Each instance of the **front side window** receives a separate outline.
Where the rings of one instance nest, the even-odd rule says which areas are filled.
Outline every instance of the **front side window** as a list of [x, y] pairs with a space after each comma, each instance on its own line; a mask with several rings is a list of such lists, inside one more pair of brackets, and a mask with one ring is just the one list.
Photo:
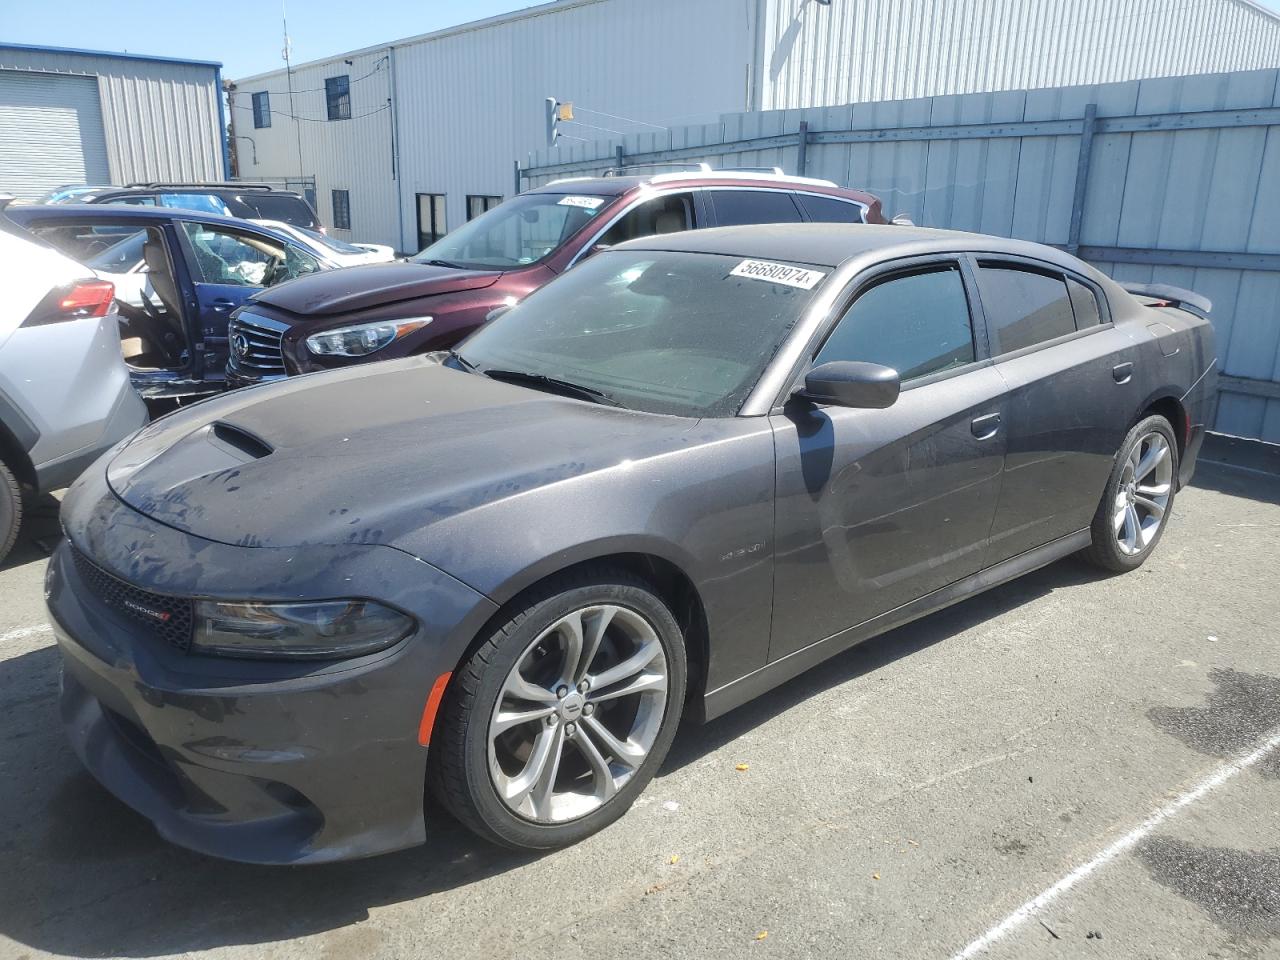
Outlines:
[[502, 203], [502, 196], [486, 195], [467, 195], [467, 221], [472, 220]]
[[290, 244], [283, 244], [265, 237], [232, 231], [203, 224], [184, 221], [182, 225], [190, 245], [193, 260], [192, 267], [197, 282], [226, 285], [265, 287], [321, 270], [319, 259]]
[[984, 311], [987, 317], [993, 355], [1008, 354], [1076, 331], [1076, 323], [1065, 279], [1061, 274], [1026, 268], [1019, 265], [980, 261], [978, 273]]
[[271, 115], [269, 99], [269, 92], [257, 92], [252, 95], [253, 120], [255, 129], [267, 128], [271, 127]]
[[971, 319], [963, 282], [958, 266], [950, 265], [886, 278], [860, 293], [819, 351], [814, 364], [832, 361], [866, 361], [894, 368], [904, 382], [975, 361]]
[[777, 190], [715, 190], [710, 192], [715, 212], [717, 226], [722, 226], [801, 222], [802, 218], [794, 200], [789, 192]]
[[418, 262], [436, 261], [466, 269], [501, 270], [528, 265], [544, 259], [599, 215], [608, 205], [610, 198], [595, 195], [544, 193], [520, 194], [444, 236], [444, 195], [418, 194], [419, 238], [422, 251], [412, 259]]
[[[481, 329], [458, 348], [464, 364], [501, 379], [504, 371], [556, 378], [605, 394], [608, 399], [631, 409], [690, 417], [725, 417], [735, 415], [802, 314], [822, 288], [830, 268], [762, 262], [715, 254], [641, 250], [605, 251], [569, 271]], [[800, 285], [771, 278], [802, 275]]]
[[351, 119], [351, 103], [350, 98], [349, 75], [342, 75], [325, 79], [325, 88], [327, 117], [330, 121]]
[[349, 191], [345, 190], [333, 189], [332, 194], [332, 215], [333, 225], [336, 229], [351, 230], [351, 221]]
[[610, 246], [632, 239], [698, 228], [692, 193], [674, 193], [657, 197], [639, 204], [624, 215], [600, 238], [599, 245]]

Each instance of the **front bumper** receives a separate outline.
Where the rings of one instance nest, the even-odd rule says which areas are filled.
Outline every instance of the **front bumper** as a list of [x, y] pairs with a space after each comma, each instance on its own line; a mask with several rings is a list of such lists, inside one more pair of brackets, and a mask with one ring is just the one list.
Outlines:
[[[61, 710], [72, 746], [90, 772], [116, 796], [151, 820], [163, 837], [188, 848], [223, 858], [265, 864], [310, 863], [372, 855], [412, 846], [426, 840], [423, 807], [427, 751], [416, 739], [424, 705], [435, 677], [454, 668], [468, 639], [494, 610], [492, 603], [428, 565], [386, 546], [345, 549], [345, 562], [334, 568], [335, 548], [306, 548], [324, 566], [359, 583], [376, 566], [381, 583], [416, 582], [421, 629], [390, 650], [354, 660], [320, 664], [235, 660], [188, 654], [166, 642], [138, 620], [104, 602], [81, 575], [72, 551], [79, 550], [102, 570], [151, 591], [229, 597], [228, 589], [260, 599], [282, 590], [283, 552], [200, 541], [140, 516], [108, 494], [89, 506], [79, 489], [69, 513], [68, 536], [51, 559], [47, 588], [49, 612], [62, 657]], [[317, 591], [325, 592], [324, 574], [303, 573]], [[407, 590], [387, 599], [406, 609]], [[314, 568], [295, 550], [294, 562]]]

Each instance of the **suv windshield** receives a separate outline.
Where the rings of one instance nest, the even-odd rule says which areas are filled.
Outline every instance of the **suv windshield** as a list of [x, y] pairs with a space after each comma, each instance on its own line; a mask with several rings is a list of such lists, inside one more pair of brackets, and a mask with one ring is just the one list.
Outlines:
[[495, 378], [549, 378], [591, 391], [621, 405], [642, 411], [693, 417], [734, 416], [816, 292], [830, 269], [746, 260], [740, 257], [704, 253], [618, 250], [592, 257], [479, 330], [459, 348], [458, 361], [480, 374], [495, 370]]
[[519, 196], [501, 204], [447, 235], [412, 258], [416, 263], [438, 261], [448, 265], [471, 269], [503, 270], [536, 262], [546, 257], [597, 215], [609, 202], [610, 198], [592, 195], [532, 193]]

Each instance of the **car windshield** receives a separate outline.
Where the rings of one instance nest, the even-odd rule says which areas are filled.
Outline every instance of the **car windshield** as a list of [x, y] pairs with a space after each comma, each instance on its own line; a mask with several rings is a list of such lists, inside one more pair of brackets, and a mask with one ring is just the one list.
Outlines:
[[595, 255], [479, 330], [459, 347], [454, 362], [477, 373], [520, 374], [523, 380], [552, 377], [631, 409], [690, 417], [723, 417], [735, 415], [830, 270], [705, 253], [618, 250]]
[[303, 227], [295, 226], [292, 228], [314, 243], [333, 251], [346, 255], [354, 255], [365, 254], [370, 252], [357, 246]]
[[530, 264], [545, 258], [592, 219], [608, 205], [610, 198], [592, 195], [532, 193], [512, 198], [450, 233], [412, 258], [416, 262], [438, 262], [470, 269], [504, 270]]
[[147, 237], [147, 232], [145, 229], [129, 235], [84, 261], [85, 265], [94, 270], [113, 273], [123, 273], [128, 272], [141, 263], [144, 256], [144, 247]]

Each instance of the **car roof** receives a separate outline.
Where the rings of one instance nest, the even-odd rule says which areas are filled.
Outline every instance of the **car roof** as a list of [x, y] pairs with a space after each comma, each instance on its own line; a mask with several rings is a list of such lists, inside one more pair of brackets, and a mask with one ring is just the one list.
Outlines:
[[672, 172], [649, 175], [620, 175], [561, 178], [525, 192], [530, 193], [571, 194], [577, 193], [610, 196], [618, 196], [639, 188], [648, 186], [675, 189], [713, 186], [718, 187], [768, 188], [816, 193], [851, 198], [868, 205], [874, 204], [878, 199], [875, 195], [855, 188], [840, 187], [832, 181], [755, 171], [711, 170], [704, 172]]
[[156, 183], [125, 186], [111, 186], [100, 188], [104, 194], [117, 195], [184, 194], [204, 193], [218, 195], [240, 196], [245, 194], [264, 195], [302, 199], [302, 195], [296, 191], [277, 189], [268, 185], [249, 183], [240, 186], [228, 184], [201, 184]]
[[1103, 276], [1080, 260], [1056, 248], [1037, 243], [966, 232], [892, 224], [798, 223], [719, 227], [650, 236], [617, 244], [612, 250], [655, 250], [712, 253], [755, 259], [779, 260], [833, 268], [856, 258], [871, 255], [880, 260], [948, 252], [984, 252], [1029, 257], [1097, 277]]
[[87, 218], [96, 219], [106, 218], [125, 223], [164, 222], [176, 218], [244, 230], [249, 229], [295, 245], [299, 242], [290, 235], [251, 220], [179, 208], [97, 204], [68, 204], [33, 204], [11, 205], [3, 212], [11, 220], [25, 227], [35, 221], [71, 220]]

